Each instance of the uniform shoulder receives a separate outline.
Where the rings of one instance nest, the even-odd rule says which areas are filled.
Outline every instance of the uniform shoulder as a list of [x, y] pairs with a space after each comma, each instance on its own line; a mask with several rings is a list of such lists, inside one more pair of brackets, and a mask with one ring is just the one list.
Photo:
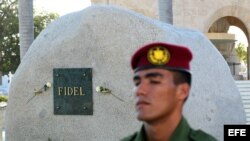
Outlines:
[[191, 139], [195, 141], [217, 141], [217, 139], [216, 139], [211, 135], [201, 130], [192, 130], [190, 136]]
[[134, 141], [138, 133], [139, 132], [135, 132], [135, 133], [126, 137], [121, 140], [122, 141]]

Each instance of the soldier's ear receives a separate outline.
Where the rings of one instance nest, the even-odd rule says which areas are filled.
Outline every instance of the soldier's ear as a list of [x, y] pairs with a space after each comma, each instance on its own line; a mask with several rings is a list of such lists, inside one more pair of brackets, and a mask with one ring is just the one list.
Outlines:
[[177, 96], [179, 100], [183, 100], [183, 101], [188, 97], [190, 89], [190, 86], [186, 83], [181, 83], [183, 84], [179, 84], [177, 87]]

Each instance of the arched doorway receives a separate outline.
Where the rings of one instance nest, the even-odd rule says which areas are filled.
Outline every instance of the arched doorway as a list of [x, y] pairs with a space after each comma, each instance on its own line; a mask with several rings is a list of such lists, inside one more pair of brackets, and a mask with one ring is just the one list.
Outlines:
[[[242, 30], [248, 40], [248, 34], [247, 29], [243, 22], [239, 19], [235, 17], [231, 16], [224, 16], [226, 17], [222, 17], [217, 20], [209, 27], [207, 35], [208, 37], [212, 42], [215, 46], [221, 53], [228, 64], [231, 71], [232, 76], [237, 80], [241, 80], [248, 79], [247, 74], [249, 73], [245, 72], [243, 74], [244, 69], [241, 68], [245, 65], [243, 59], [238, 57], [237, 52], [239, 52], [239, 48], [235, 49], [240, 45], [236, 43], [236, 34], [239, 34], [237, 33], [233, 34], [229, 32], [230, 27], [234, 26], [237, 27]], [[243, 48], [245, 52], [246, 59], [247, 61], [247, 52], [246, 48]], [[245, 47], [249, 46], [247, 45], [243, 45], [241, 42], [240, 47], [244, 46]]]

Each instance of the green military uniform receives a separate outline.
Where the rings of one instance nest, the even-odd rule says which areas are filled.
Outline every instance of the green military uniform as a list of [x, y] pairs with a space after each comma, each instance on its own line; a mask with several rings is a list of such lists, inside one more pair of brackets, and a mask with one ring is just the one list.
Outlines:
[[[184, 117], [183, 117], [178, 126], [172, 135], [170, 141], [218, 141], [215, 138], [208, 134], [200, 130], [195, 130], [190, 127], [187, 121], [186, 121]], [[143, 126], [140, 131], [141, 132], [136, 132], [136, 133], [121, 140], [122, 141], [146, 141], [146, 138], [144, 126]]]

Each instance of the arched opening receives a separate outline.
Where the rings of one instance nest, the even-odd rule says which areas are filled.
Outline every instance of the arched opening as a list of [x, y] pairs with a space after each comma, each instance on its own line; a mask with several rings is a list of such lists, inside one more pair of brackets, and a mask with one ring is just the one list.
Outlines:
[[244, 80], [248, 79], [247, 72], [247, 54], [248, 40], [247, 40], [249, 35], [248, 34], [246, 26], [244, 25], [242, 21], [235, 17], [230, 16], [226, 16], [219, 19], [212, 24], [209, 29], [207, 35], [208, 37], [215, 46], [220, 52], [221, 53], [228, 64], [231, 71], [231, 73], [235, 80]]
[[242, 75], [244, 80], [248, 79], [247, 78], [247, 57], [248, 59], [247, 54], [248, 40], [245, 34], [239, 27], [235, 26], [230, 26], [228, 32], [230, 34], [234, 34], [235, 36], [236, 41], [235, 44], [235, 48], [238, 59], [239, 57], [240, 62], [239, 71], [239, 75]]

